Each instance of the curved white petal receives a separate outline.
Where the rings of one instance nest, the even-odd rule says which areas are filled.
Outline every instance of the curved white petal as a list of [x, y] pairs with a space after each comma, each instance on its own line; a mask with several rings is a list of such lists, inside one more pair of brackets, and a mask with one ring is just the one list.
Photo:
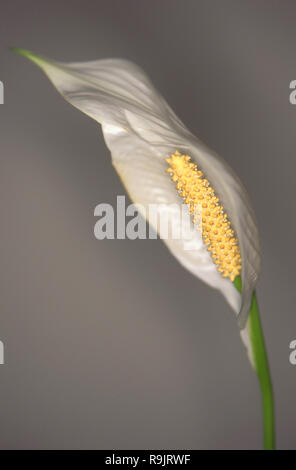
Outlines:
[[[140, 68], [125, 60], [111, 59], [80, 63], [65, 64], [51, 61], [24, 51], [19, 51], [38, 64], [44, 71], [63, 96], [73, 105], [102, 124], [105, 139], [112, 155], [112, 161], [132, 199], [145, 206], [152, 203], [180, 203], [177, 193], [165, 171], [167, 167], [164, 159], [177, 150], [189, 154], [205, 174], [224, 206], [238, 237], [242, 259], [242, 296], [240, 297], [230, 280], [220, 277], [197, 231], [195, 240], [195, 250], [185, 250], [183, 240], [166, 240], [169, 249], [186, 268], [212, 286], [221, 290], [238, 315], [240, 327], [245, 326], [253, 292], [260, 269], [260, 255], [258, 231], [253, 211], [246, 191], [238, 177], [224, 161], [192, 135], [180, 121]], [[171, 211], [168, 216], [173, 224], [174, 215]]]
[[[178, 210], [174, 211], [174, 206], [179, 207], [182, 202], [175, 188], [166, 171], [167, 165], [164, 158], [156, 158], [147, 144], [135, 135], [131, 136], [130, 131], [111, 125], [103, 124], [102, 126], [106, 143], [112, 153], [112, 162], [118, 173], [132, 200], [145, 207], [148, 215], [148, 204], [158, 204], [163, 218], [167, 217], [171, 228], [178, 220]], [[189, 240], [190, 245], [188, 250], [188, 240], [183, 238], [177, 239], [168, 238], [164, 240], [171, 252], [180, 262], [186, 268], [205, 282], [221, 291], [235, 311], [239, 312], [240, 302], [240, 296], [230, 280], [221, 276], [213, 262], [211, 257], [204, 244], [199, 231], [193, 230], [194, 237]], [[160, 231], [161, 227], [153, 226]], [[155, 220], [149, 220], [152, 225]]]

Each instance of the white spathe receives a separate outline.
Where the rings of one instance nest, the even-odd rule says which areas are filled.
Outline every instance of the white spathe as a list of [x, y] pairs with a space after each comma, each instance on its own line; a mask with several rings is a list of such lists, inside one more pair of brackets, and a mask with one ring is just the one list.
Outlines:
[[[190, 250], [184, 249], [184, 241], [171, 239], [164, 240], [171, 252], [188, 270], [208, 284], [220, 290], [236, 313], [241, 328], [245, 327], [252, 296], [260, 270], [260, 251], [257, 225], [248, 195], [241, 181], [225, 161], [192, 135], [156, 90], [144, 72], [133, 63], [119, 59], [109, 59], [66, 64], [49, 60], [25, 51], [19, 51], [39, 65], [65, 99], [101, 124], [105, 140], [112, 156], [112, 162], [132, 200], [136, 203], [146, 207], [150, 204], [183, 204], [166, 171], [167, 167], [166, 158], [177, 150], [190, 156], [207, 177], [224, 207], [238, 238], [242, 259], [242, 295], [240, 295], [230, 280], [221, 276], [204, 244], [198, 230], [193, 243], [194, 249]], [[174, 211], [168, 209], [167, 215], [172, 225], [174, 222]]]

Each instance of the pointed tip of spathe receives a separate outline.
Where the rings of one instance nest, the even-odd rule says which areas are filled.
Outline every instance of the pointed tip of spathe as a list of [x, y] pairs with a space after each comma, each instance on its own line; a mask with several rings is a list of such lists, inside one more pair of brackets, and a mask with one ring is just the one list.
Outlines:
[[30, 51], [29, 51], [25, 49], [16, 47], [11, 47], [10, 45], [9, 49], [13, 52], [18, 53], [16, 54], [22, 55], [28, 58], [35, 56], [35, 54]]
[[13, 47], [9, 47], [10, 50], [29, 59], [38, 65], [41, 66], [41, 65], [44, 61], [44, 59], [40, 56], [28, 50], [21, 48]]

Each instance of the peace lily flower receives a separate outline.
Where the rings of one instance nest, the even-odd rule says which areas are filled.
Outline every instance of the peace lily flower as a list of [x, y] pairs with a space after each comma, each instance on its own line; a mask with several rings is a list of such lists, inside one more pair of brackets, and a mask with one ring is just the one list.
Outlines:
[[250, 360], [259, 378], [263, 401], [264, 441], [266, 448], [274, 448], [273, 411], [273, 398], [267, 360], [255, 292], [255, 288], [260, 269], [260, 251], [257, 225], [252, 207], [247, 193], [239, 178], [226, 162], [193, 135], [178, 118], [141, 69], [133, 63], [119, 59], [108, 59], [77, 63], [63, 63], [50, 60], [17, 48], [17, 52], [29, 58], [41, 68], [64, 98], [80, 110], [101, 124], [105, 141], [111, 153], [112, 162], [133, 202], [147, 208], [149, 204], [160, 205], [171, 226], [177, 223], [176, 214], [171, 205], [188, 204], [193, 224], [196, 205], [202, 206], [202, 227], [195, 230], [191, 250], [186, 249], [184, 239], [168, 238], [164, 241], [173, 255], [193, 274], [222, 293], [236, 314], [242, 338], [247, 348]]

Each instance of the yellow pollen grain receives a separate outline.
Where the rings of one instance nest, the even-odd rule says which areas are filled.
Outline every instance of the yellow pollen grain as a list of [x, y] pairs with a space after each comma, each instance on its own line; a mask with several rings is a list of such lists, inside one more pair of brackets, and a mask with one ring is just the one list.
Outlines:
[[180, 195], [189, 207], [190, 213], [194, 216], [196, 207], [202, 207], [202, 224], [201, 228], [203, 240], [217, 267], [218, 272], [224, 277], [229, 277], [232, 282], [241, 271], [241, 256], [238, 241], [225, 211], [209, 182], [204, 176], [203, 172], [199, 170], [196, 164], [191, 161], [191, 157], [187, 155], [181, 155], [177, 150], [175, 154], [171, 154], [166, 160], [169, 166], [167, 170]]

